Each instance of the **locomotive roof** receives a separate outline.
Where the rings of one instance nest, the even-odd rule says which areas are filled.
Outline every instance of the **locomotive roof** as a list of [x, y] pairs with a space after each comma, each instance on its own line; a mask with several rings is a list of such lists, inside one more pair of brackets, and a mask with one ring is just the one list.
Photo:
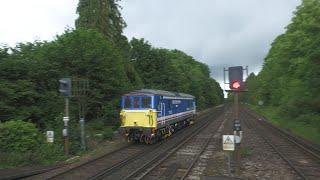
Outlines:
[[130, 92], [124, 95], [127, 95], [125, 96], [144, 94], [158, 95], [172, 97], [191, 98], [194, 98], [194, 96], [190, 95], [190, 94], [174, 92], [166, 91], [162, 90], [148, 89], [140, 89], [142, 90], [137, 90]]

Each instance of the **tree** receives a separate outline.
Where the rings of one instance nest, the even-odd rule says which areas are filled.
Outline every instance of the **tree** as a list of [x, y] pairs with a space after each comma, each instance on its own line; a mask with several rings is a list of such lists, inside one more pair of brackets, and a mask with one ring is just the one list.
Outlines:
[[262, 71], [258, 75], [257, 77], [249, 76], [247, 82], [249, 89], [249, 94], [247, 98], [251, 103], [256, 103], [257, 100], [264, 100], [265, 104], [278, 107], [284, 116], [294, 120], [302, 120], [306, 123], [312, 123], [320, 120], [320, 97], [319, 93], [320, 83], [320, 66], [319, 62], [320, 50], [320, 1], [316, 0], [303, 0], [301, 5], [297, 7], [291, 22], [287, 27], [286, 32], [275, 39], [268, 54], [265, 59]]
[[90, 29], [94, 29], [103, 34], [112, 42], [114, 43], [121, 39], [125, 38], [122, 36], [123, 28], [127, 26], [121, 15], [119, 9], [120, 7], [117, 2], [120, 0], [80, 0], [78, 5], [77, 12], [79, 14], [79, 18], [75, 21], [76, 28]]
[[125, 67], [125, 72], [127, 77], [131, 83], [135, 87], [142, 87], [141, 81], [137, 73], [132, 65], [130, 57], [130, 46], [126, 37], [122, 34], [126, 24], [120, 13], [119, 9], [121, 8], [118, 3], [121, 0], [80, 0], [78, 5], [77, 12], [79, 16], [75, 23], [77, 29], [91, 30], [95, 30], [100, 33], [104, 35], [107, 40], [116, 48], [119, 53], [120, 59]]
[[151, 46], [148, 42], [143, 39], [137, 39], [133, 38], [130, 43], [132, 47], [131, 51], [131, 55], [134, 60], [135, 67], [143, 82], [145, 88], [153, 88], [179, 92], [183, 92], [191, 94], [195, 96], [197, 100], [197, 106], [201, 109], [219, 104], [223, 102], [223, 92], [222, 90], [216, 81], [210, 78], [210, 72], [208, 66], [195, 60], [190, 56], [180, 51], [155, 48]]

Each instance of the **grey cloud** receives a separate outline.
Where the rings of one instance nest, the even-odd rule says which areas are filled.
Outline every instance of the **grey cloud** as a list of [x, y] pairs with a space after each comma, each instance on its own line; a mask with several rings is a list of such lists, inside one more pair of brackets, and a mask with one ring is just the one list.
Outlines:
[[124, 0], [121, 4], [123, 7], [122, 13], [128, 25], [124, 32], [130, 38], [134, 37], [147, 39], [153, 46], [174, 49], [179, 49], [191, 55], [196, 59], [209, 65], [212, 71], [212, 76], [222, 84], [223, 67], [238, 65], [244, 66], [248, 65], [250, 70], [256, 73], [262, 68], [263, 60], [276, 36], [284, 32], [287, 24], [289, 23], [296, 6], [300, 4], [300, 0], [194, 0]]

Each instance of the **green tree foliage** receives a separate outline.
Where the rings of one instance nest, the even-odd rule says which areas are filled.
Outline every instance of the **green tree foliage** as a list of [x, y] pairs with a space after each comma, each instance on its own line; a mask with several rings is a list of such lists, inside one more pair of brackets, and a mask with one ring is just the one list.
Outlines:
[[320, 1], [316, 0], [304, 0], [300, 6], [298, 6], [291, 23], [287, 27], [287, 31], [275, 39], [269, 52], [265, 59], [264, 65], [262, 70], [258, 76], [250, 75], [247, 81], [249, 93], [245, 98], [255, 105], [259, 100], [263, 100], [266, 105], [278, 106], [281, 110], [282, 114], [292, 120], [302, 121], [308, 124], [319, 124], [320, 120], [320, 96], [319, 92], [320, 86], [320, 65], [319, 61], [320, 53]]
[[126, 24], [122, 17], [119, 9], [121, 8], [117, 1], [121, 0], [80, 0], [78, 5], [77, 12], [79, 16], [75, 23], [77, 29], [94, 30], [98, 31], [105, 36], [106, 40], [110, 42], [116, 48], [120, 51], [119, 55], [123, 57], [120, 59], [125, 65], [125, 72], [131, 83], [137, 86], [137, 87], [141, 86], [141, 81], [139, 77], [134, 68], [130, 62], [130, 47], [127, 38], [122, 34]]
[[38, 146], [40, 143], [40, 135], [37, 129], [34, 124], [28, 122], [24, 122], [20, 120], [18, 121], [8, 121], [4, 123], [0, 124], [0, 151], [3, 152], [19, 152], [23, 153], [29, 151], [35, 150]]
[[118, 0], [80, 0], [78, 5], [77, 12], [79, 14], [79, 18], [76, 21], [76, 28], [95, 29], [99, 32], [105, 35], [110, 41], [115, 42], [121, 38], [123, 30], [126, 24], [121, 15], [119, 11], [119, 6], [117, 3]]
[[49, 164], [56, 161], [65, 159], [62, 146], [55, 143], [51, 144], [50, 142], [49, 144], [45, 142], [45, 138], [40, 134], [38, 130], [33, 123], [21, 121], [22, 120], [11, 120], [0, 124], [0, 168], [5, 168], [15, 166], [21, 166], [29, 164]]
[[223, 99], [223, 93], [220, 87], [216, 81], [210, 78], [210, 72], [208, 66], [202, 63], [196, 61], [191, 57], [180, 51], [154, 48], [147, 42], [143, 39], [136, 39], [134, 37], [130, 43], [132, 47], [131, 52], [132, 58], [134, 61], [135, 68], [142, 80], [145, 88], [150, 88], [189, 93], [195, 95], [197, 99], [197, 106], [201, 109], [222, 103]]
[[[77, 30], [67, 30], [50, 42], [44, 42], [22, 43], [13, 48], [0, 47], [0, 120], [17, 119], [34, 123], [39, 130], [54, 129], [57, 133], [57, 145], [49, 154], [62, 158], [61, 154], [61, 138], [62, 120], [64, 108], [64, 99], [58, 95], [58, 80], [63, 77], [84, 78], [89, 79], [90, 89], [87, 99], [88, 111], [86, 121], [94, 120], [108, 126], [118, 126], [119, 107], [121, 95], [134, 89], [151, 88], [188, 93], [196, 96], [199, 109], [219, 104], [223, 99], [223, 93], [217, 82], [210, 78], [210, 70], [205, 64], [198, 62], [186, 54], [180, 51], [154, 48], [144, 40], [133, 39], [130, 43], [122, 33], [125, 24], [119, 11], [118, 0], [80, 0], [77, 11], [79, 16], [76, 22]], [[76, 99], [72, 97], [70, 109], [71, 120], [69, 124], [71, 142], [70, 147], [71, 153], [76, 153], [79, 148], [79, 139], [77, 123], [77, 111], [78, 105]], [[39, 150], [40, 158], [49, 155]], [[30, 129], [28, 125], [18, 121], [18, 126], [25, 126]], [[0, 133], [19, 133], [14, 131], [1, 131]], [[42, 147], [51, 149], [43, 143]], [[21, 160], [26, 159], [21, 156]], [[28, 155], [26, 158], [32, 157]]]
[[[79, 29], [72, 31], [66, 31], [63, 35], [59, 36], [53, 42], [39, 42], [23, 44], [19, 44], [16, 48], [11, 49], [12, 53], [7, 55], [0, 62], [0, 96], [2, 100], [0, 103], [1, 115], [8, 115], [12, 118], [17, 118], [25, 120], [30, 120], [35, 123], [42, 129], [58, 127], [58, 122], [64, 107], [64, 102], [57, 92], [58, 86], [58, 79], [65, 77], [70, 77], [87, 78], [90, 82], [90, 91], [88, 101], [88, 109], [87, 120], [96, 119], [100, 119], [110, 125], [116, 125], [118, 121], [119, 99], [122, 94], [131, 90], [143, 87], [190, 93], [196, 96], [198, 100], [198, 107], [203, 108], [215, 105], [222, 102], [223, 94], [221, 89], [217, 83], [209, 77], [209, 69], [205, 64], [195, 61], [193, 58], [178, 50], [156, 49], [143, 40], [133, 39], [131, 43], [132, 47], [130, 51], [132, 61], [127, 62], [132, 64], [133, 69], [132, 72], [139, 75], [138, 79], [142, 80], [143, 85], [138, 86], [129, 79], [126, 69], [126, 60], [124, 61], [120, 51], [107, 41], [102, 34], [94, 30], [87, 30]], [[72, 101], [71, 112], [74, 116], [71, 118], [76, 120], [77, 103]]]
[[1, 48], [0, 46], [0, 61], [5, 58], [9, 55], [8, 52], [8, 48], [7, 47], [3, 47]]
[[[122, 57], [119, 52], [109, 43], [105, 40], [103, 35], [93, 30], [76, 30], [66, 32], [54, 41], [49, 43], [22, 44], [15, 48], [9, 58], [0, 62], [0, 77], [3, 81], [0, 88], [0, 96], [3, 100], [1, 103], [1, 109], [3, 113], [24, 119], [31, 119], [40, 125], [50, 123], [61, 112], [63, 112], [63, 100], [59, 96], [57, 92], [58, 86], [58, 79], [62, 77], [73, 77], [86, 78], [90, 80], [90, 88], [89, 109], [88, 118], [107, 118], [104, 114], [110, 114], [110, 108], [105, 108], [111, 105], [118, 108], [118, 98], [122, 93], [134, 88], [127, 76], [125, 72]], [[113, 114], [117, 114], [114, 107]]]

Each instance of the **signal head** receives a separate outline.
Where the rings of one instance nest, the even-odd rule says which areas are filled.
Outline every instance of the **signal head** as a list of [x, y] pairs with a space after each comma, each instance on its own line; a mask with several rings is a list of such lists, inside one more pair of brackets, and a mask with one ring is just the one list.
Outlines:
[[234, 81], [233, 83], [232, 81], [231, 89], [235, 89], [234, 90], [240, 89], [241, 85], [242, 84], [238, 81]]
[[234, 90], [238, 91], [242, 89], [243, 83], [243, 70], [242, 66], [236, 66], [234, 67], [230, 67], [228, 68], [229, 86], [230, 90]]
[[63, 78], [59, 80], [59, 91], [61, 96], [70, 97], [71, 97], [72, 93], [71, 94], [72, 88], [71, 90], [72, 86], [72, 83], [71, 78]]

